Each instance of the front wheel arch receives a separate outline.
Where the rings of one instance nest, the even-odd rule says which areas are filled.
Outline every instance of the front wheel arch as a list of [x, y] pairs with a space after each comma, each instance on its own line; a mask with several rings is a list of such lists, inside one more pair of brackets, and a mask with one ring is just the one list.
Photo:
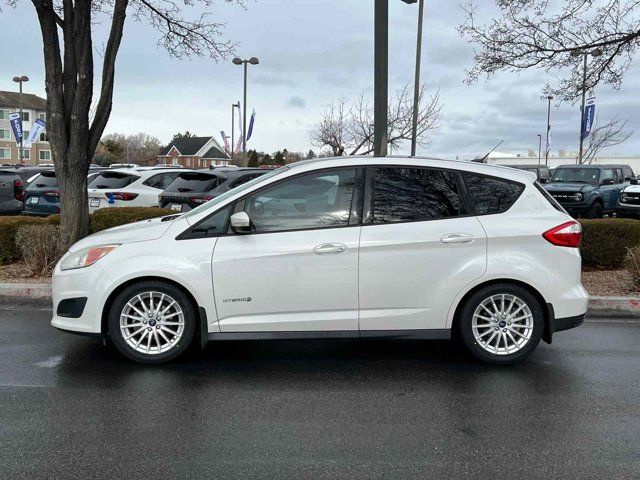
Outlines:
[[463, 309], [468, 299], [481, 289], [496, 284], [511, 284], [516, 285], [526, 290], [535, 297], [542, 307], [544, 322], [544, 327], [542, 339], [549, 345], [552, 341], [553, 328], [552, 324], [554, 320], [553, 306], [547, 302], [539, 291], [527, 283], [518, 280], [507, 278], [499, 278], [490, 280], [475, 286], [471, 289], [458, 301], [453, 318], [451, 329], [454, 336], [458, 337], [460, 333], [459, 330], [459, 320]]

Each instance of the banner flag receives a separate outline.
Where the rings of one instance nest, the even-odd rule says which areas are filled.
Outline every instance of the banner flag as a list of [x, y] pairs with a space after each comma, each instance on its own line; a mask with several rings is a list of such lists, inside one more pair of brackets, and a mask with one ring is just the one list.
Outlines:
[[584, 112], [582, 127], [582, 140], [586, 139], [589, 135], [592, 129], [595, 113], [595, 97], [591, 97], [587, 99], [585, 107]]
[[39, 138], [40, 133], [46, 128], [46, 122], [39, 118], [35, 120], [35, 121], [23, 146], [29, 148], [33, 143], [35, 141]]
[[23, 136], [22, 125], [19, 113], [9, 113], [9, 119], [14, 135], [16, 141], [16, 145], [20, 145]]
[[256, 114], [254, 109], [251, 116], [247, 134], [247, 142], [249, 141], [252, 135], [254, 124]]
[[236, 154], [242, 151], [243, 143], [243, 132], [242, 111], [240, 106], [240, 102], [238, 100], [238, 125], [239, 133], [238, 140], [237, 144], [235, 148], [235, 152]]
[[226, 135], [224, 131], [220, 131], [223, 141], [226, 155], [227, 154], [230, 154], [229, 141], [229, 137], [227, 136]]
[[549, 127], [546, 145], [546, 156], [548, 157], [550, 153], [551, 143], [551, 139], [552, 135], [551, 128]]

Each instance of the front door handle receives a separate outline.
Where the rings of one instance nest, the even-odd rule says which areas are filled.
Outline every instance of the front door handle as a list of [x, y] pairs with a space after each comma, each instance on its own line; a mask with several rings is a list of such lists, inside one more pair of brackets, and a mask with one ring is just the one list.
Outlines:
[[328, 254], [337, 254], [345, 252], [347, 250], [347, 246], [343, 244], [324, 243], [313, 248], [315, 254], [321, 255]]
[[441, 242], [445, 244], [467, 244], [471, 243], [475, 241], [475, 237], [473, 235], [464, 233], [455, 233], [446, 235], [441, 238]]

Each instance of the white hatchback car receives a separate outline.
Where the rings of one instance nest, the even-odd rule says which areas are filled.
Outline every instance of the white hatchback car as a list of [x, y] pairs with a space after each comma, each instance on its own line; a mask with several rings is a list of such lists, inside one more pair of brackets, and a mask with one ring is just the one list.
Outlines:
[[93, 213], [96, 209], [111, 207], [147, 207], [158, 206], [158, 196], [179, 174], [190, 170], [173, 168], [162, 169], [145, 167], [135, 168], [109, 169], [103, 170], [93, 177], [88, 185], [89, 205], [89, 212]]
[[395, 338], [446, 339], [458, 335], [473, 355], [488, 362], [504, 364], [521, 360], [534, 350], [541, 338], [550, 343], [553, 333], [580, 325], [587, 309], [587, 294], [581, 283], [580, 226], [536, 183], [533, 173], [468, 162], [413, 158], [346, 157], [299, 162], [276, 170], [223, 194], [190, 212], [114, 228], [92, 235], [76, 243], [57, 265], [53, 276], [54, 326], [62, 330], [110, 339], [125, 356], [144, 363], [161, 363], [182, 354], [194, 340], [204, 345], [209, 340], [388, 337]]

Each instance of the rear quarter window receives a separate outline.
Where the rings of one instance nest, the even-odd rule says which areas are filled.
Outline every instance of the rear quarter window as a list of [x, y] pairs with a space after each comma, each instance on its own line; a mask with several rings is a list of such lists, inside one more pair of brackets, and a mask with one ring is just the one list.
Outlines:
[[475, 210], [476, 215], [483, 215], [504, 213], [514, 204], [524, 190], [524, 185], [518, 182], [469, 172], [462, 172], [462, 174], [470, 200]]
[[101, 189], [119, 189], [127, 186], [136, 181], [139, 177], [138, 176], [117, 172], [102, 172], [89, 183], [88, 188]]
[[178, 175], [172, 183], [166, 189], [167, 192], [207, 192], [217, 187], [224, 179], [212, 174], [195, 172], [186, 172]]

